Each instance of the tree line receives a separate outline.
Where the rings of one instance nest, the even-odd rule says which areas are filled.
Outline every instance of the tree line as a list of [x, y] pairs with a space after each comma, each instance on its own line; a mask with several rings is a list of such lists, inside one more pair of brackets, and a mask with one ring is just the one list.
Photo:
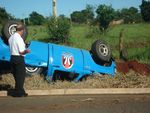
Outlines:
[[[110, 5], [108, 6], [103, 4], [96, 7], [95, 7], [91, 5], [87, 5], [86, 8], [80, 11], [75, 11], [70, 14], [70, 18], [69, 18], [64, 15], [60, 15], [59, 18], [64, 18], [71, 22], [76, 23], [83, 24], [81, 23], [88, 24], [92, 24], [99, 25], [100, 30], [105, 31], [109, 26], [111, 21], [116, 20], [123, 20], [123, 22], [128, 24], [129, 23], [149, 22], [150, 22], [150, 1], [144, 0], [142, 0], [142, 4], [139, 7], [140, 10], [134, 7], [119, 9], [120, 10], [116, 10]], [[35, 11], [32, 12], [29, 16], [29, 17], [22, 20], [21, 19], [17, 19], [10, 14], [5, 10], [5, 8], [0, 7], [0, 24], [3, 24], [5, 21], [10, 20], [18, 20], [22, 21], [27, 25], [42, 25], [46, 23], [52, 17], [45, 17], [37, 12]]]

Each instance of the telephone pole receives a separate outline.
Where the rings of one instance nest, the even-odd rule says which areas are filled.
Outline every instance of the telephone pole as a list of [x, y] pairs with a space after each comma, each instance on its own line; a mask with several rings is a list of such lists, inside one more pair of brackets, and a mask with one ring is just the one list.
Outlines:
[[56, 0], [52, 0], [53, 4], [53, 16], [56, 17], [57, 17], [57, 9], [56, 4]]

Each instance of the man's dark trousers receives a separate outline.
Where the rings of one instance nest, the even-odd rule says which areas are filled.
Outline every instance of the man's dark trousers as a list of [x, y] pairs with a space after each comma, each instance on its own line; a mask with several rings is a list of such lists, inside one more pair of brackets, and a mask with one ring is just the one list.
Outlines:
[[25, 77], [26, 73], [25, 66], [24, 57], [22, 56], [16, 56], [12, 55], [11, 58], [11, 62], [12, 70], [15, 81], [15, 88], [17, 95], [21, 95], [25, 94], [25, 91], [23, 87], [24, 85]]

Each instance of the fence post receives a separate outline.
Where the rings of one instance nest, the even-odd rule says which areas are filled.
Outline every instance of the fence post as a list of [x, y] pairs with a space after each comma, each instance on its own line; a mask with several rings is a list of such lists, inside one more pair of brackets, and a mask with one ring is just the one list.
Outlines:
[[123, 40], [124, 36], [123, 32], [124, 34], [124, 29], [121, 29], [119, 37], [119, 58], [124, 61], [127, 61], [127, 55], [128, 57], [127, 52], [127, 51], [124, 44], [124, 38]]

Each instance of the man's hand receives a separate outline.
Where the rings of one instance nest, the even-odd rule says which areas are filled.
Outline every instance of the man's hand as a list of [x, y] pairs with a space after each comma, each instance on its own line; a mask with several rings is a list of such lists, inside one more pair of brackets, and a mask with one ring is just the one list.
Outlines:
[[27, 49], [25, 50], [25, 54], [30, 53], [30, 51], [31, 50]]
[[31, 52], [29, 51], [31, 50], [27, 49], [22, 52], [20, 52], [20, 55], [24, 55]]

